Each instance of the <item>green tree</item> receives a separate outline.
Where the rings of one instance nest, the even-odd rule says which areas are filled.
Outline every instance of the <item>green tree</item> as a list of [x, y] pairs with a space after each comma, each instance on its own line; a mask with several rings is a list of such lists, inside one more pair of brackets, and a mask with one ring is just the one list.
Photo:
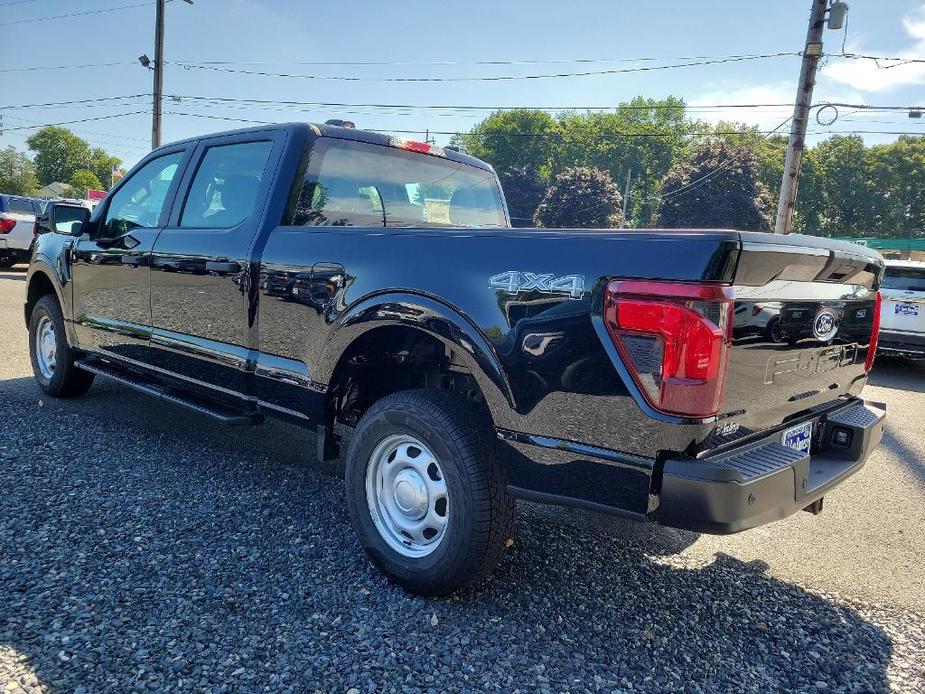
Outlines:
[[873, 226], [879, 236], [907, 236], [925, 233], [925, 140], [917, 136], [903, 136], [893, 143], [873, 146], [867, 150], [870, 182], [869, 186], [873, 193]]
[[17, 150], [12, 145], [0, 151], [0, 191], [11, 194], [30, 195], [40, 187], [33, 164], [26, 154]]
[[112, 172], [114, 168], [121, 167], [122, 163], [121, 159], [113, 155], [108, 154], [106, 151], [100, 148], [93, 148], [90, 154], [90, 166], [88, 167], [102, 184], [102, 189], [108, 190], [111, 186]]
[[691, 157], [673, 166], [661, 185], [661, 194], [655, 220], [658, 225], [671, 228], [693, 227], [698, 228], [714, 228], [727, 227], [745, 230], [766, 230], [770, 228], [772, 203], [768, 189], [759, 179], [759, 163], [757, 155], [748, 146], [737, 146], [714, 138], [695, 150]]
[[26, 140], [27, 146], [35, 153], [34, 160], [37, 175], [42, 186], [57, 181], [67, 182], [76, 169], [87, 167], [91, 160], [90, 148], [87, 142], [67, 129], [55, 126], [46, 126], [37, 131]]
[[528, 226], [532, 223], [533, 217], [546, 191], [546, 183], [532, 166], [524, 166], [522, 167], [515, 167], [501, 174], [500, 181], [514, 226]]
[[559, 125], [548, 113], [539, 110], [515, 109], [507, 111], [496, 111], [475, 126], [470, 132], [454, 138], [454, 144], [461, 145], [472, 155], [492, 164], [499, 174], [506, 172], [516, 167], [530, 166], [544, 175], [550, 170], [551, 144], [560, 133]]
[[67, 182], [71, 188], [74, 195], [78, 197], [85, 197], [88, 189], [98, 190], [102, 189], [102, 184], [96, 175], [92, 171], [85, 169], [77, 169], [71, 176]]
[[535, 214], [534, 221], [539, 227], [564, 228], [607, 228], [623, 226], [622, 197], [618, 189], [608, 172], [599, 169], [584, 167], [576, 167], [567, 169], [558, 175], [546, 193]]
[[870, 165], [863, 139], [856, 135], [834, 135], [813, 147], [813, 155], [821, 173], [823, 184], [821, 196], [822, 202], [820, 213], [820, 233], [829, 236], [852, 235], [869, 235], [876, 227], [875, 220], [877, 204], [876, 195], [870, 184]]
[[555, 152], [553, 169], [555, 173], [574, 166], [590, 166], [608, 171], [614, 180], [622, 186], [629, 173], [631, 177], [631, 194], [629, 202], [629, 222], [631, 226], [647, 226], [651, 224], [653, 209], [650, 201], [660, 182], [674, 162], [685, 155], [690, 135], [695, 132], [697, 124], [685, 118], [685, 105], [683, 100], [673, 97], [660, 100], [638, 97], [619, 105], [614, 113], [562, 113], [559, 118], [562, 134]]

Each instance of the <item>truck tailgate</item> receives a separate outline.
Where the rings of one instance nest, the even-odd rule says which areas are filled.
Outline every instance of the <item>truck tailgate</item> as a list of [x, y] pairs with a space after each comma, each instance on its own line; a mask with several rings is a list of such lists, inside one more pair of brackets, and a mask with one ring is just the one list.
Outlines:
[[742, 249], [736, 269], [732, 348], [727, 375], [725, 402], [721, 414], [745, 433], [777, 426], [811, 409], [818, 409], [848, 394], [856, 395], [864, 385], [867, 358], [877, 309], [877, 284], [883, 261], [877, 253], [853, 244], [797, 235], [783, 236], [742, 232]]

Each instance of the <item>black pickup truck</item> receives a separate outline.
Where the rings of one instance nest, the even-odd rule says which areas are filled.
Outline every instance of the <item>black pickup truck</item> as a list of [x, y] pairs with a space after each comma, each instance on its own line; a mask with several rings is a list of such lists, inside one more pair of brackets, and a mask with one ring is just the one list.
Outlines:
[[885, 407], [858, 398], [876, 352], [882, 259], [866, 248], [824, 239], [719, 230], [581, 230], [513, 229], [492, 167], [459, 151], [333, 125], [289, 124], [210, 135], [158, 148], [139, 163], [89, 216], [82, 209], [55, 204], [43, 219], [28, 275], [25, 308], [35, 378], [53, 396], [79, 396], [101, 375], [230, 424], [255, 424], [271, 414], [314, 429], [320, 459], [344, 458], [346, 505], [362, 546], [392, 580], [417, 593], [447, 593], [492, 569], [511, 535], [515, 498], [577, 506], [708, 533], [734, 533], [805, 510], [821, 512], [823, 495], [857, 471], [881, 438]]

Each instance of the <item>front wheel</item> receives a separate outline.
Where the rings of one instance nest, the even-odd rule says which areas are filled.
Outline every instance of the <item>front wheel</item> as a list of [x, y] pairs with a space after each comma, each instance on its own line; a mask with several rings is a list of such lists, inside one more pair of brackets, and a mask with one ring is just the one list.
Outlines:
[[412, 592], [430, 595], [450, 593], [490, 572], [500, 557], [511, 534], [514, 512], [513, 500], [506, 492], [503, 469], [496, 455], [495, 434], [486, 413], [463, 400], [440, 391], [416, 390], [392, 394], [375, 403], [364, 415], [356, 429], [346, 459], [345, 482], [348, 514], [363, 546], [375, 564], [394, 582]]
[[30, 320], [29, 333], [30, 356], [35, 377], [41, 388], [50, 395], [56, 397], [71, 397], [84, 394], [93, 384], [94, 374], [79, 369], [74, 365], [75, 353], [68, 344], [62, 311], [56, 299], [53, 295], [47, 295], [40, 298], [33, 309]]

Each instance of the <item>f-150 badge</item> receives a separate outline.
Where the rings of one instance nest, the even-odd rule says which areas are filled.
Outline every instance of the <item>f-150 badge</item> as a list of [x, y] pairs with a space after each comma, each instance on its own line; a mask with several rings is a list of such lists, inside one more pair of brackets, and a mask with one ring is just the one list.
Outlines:
[[567, 294], [572, 299], [580, 299], [584, 292], [585, 278], [581, 275], [568, 275], [556, 277], [551, 273], [538, 273], [510, 270], [489, 277], [489, 287], [511, 294], [516, 294], [522, 291], [537, 291], [543, 293], [556, 294], [560, 293]]

